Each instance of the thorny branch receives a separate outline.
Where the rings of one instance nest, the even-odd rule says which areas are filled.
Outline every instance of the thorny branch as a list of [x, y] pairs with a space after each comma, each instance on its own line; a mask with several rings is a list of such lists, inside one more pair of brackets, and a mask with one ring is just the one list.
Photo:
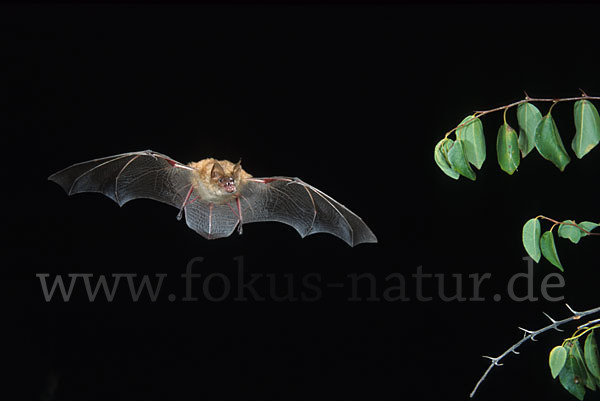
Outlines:
[[[600, 312], [600, 306], [586, 311], [574, 311], [567, 303], [566, 306], [572, 314], [570, 317], [560, 320], [555, 320], [545, 313], [544, 314], [552, 323], [538, 330], [532, 331], [518, 327], [525, 333], [523, 338], [514, 344], [497, 357], [483, 356], [492, 361], [473, 389], [469, 396], [473, 398], [479, 387], [495, 366], [501, 366], [500, 361], [509, 354], [512, 353], [519, 354], [516, 350], [518, 348], [524, 343], [530, 340], [535, 341], [535, 337], [540, 334], [553, 329], [560, 331], [559, 326], [592, 314]], [[590, 324], [589, 322], [584, 325]]]

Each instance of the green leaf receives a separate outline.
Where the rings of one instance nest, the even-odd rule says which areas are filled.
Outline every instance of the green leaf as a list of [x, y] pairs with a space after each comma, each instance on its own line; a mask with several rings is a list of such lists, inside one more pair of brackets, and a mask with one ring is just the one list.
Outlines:
[[470, 163], [474, 165], [477, 169], [481, 169], [486, 157], [486, 147], [482, 124], [480, 119], [472, 116], [468, 116], [458, 125], [466, 124], [456, 130], [456, 139], [462, 141], [466, 160]]
[[584, 386], [585, 378], [585, 371], [582, 372], [580, 363], [572, 352], [573, 347], [571, 344], [566, 362], [559, 375], [559, 379], [561, 384], [567, 391], [578, 399], [583, 400], [586, 391]]
[[[594, 229], [600, 226], [600, 223], [596, 223], [587, 221], [583, 221], [585, 222], [581, 222], [577, 224], [584, 229], [589, 232], [593, 231]], [[582, 236], [587, 235], [589, 235], [585, 233], [582, 233]]]
[[584, 397], [586, 392], [585, 388], [583, 384], [583, 380], [574, 372], [578, 371], [577, 367], [576, 369], [577, 363], [572, 356], [568, 356], [565, 366], [560, 373], [559, 378], [561, 384], [568, 392], [581, 401]]
[[542, 115], [537, 107], [530, 103], [521, 103], [517, 108], [517, 117], [519, 128], [520, 128], [518, 141], [523, 159], [535, 146], [535, 136], [537, 127], [542, 118]]
[[[572, 242], [576, 244], [578, 243], [580, 239], [585, 233], [579, 229], [579, 228], [569, 224], [560, 224], [558, 231], [558, 236], [562, 238], [567, 238]], [[566, 220], [562, 223], [570, 223], [575, 224], [574, 220]]]
[[454, 179], [458, 179], [460, 175], [454, 170], [452, 168], [448, 159], [448, 153], [449, 149], [453, 146], [454, 142], [453, 140], [448, 138], [444, 138], [435, 146], [434, 155], [434, 159], [437, 164], [444, 173], [450, 177]]
[[551, 371], [551, 373], [554, 380], [557, 377], [564, 366], [567, 358], [567, 350], [562, 346], [555, 346], [551, 351], [549, 355], [549, 364]]
[[600, 381], [600, 357], [598, 347], [594, 335], [594, 331], [591, 331], [588, 335], [585, 342], [584, 348], [584, 352], [585, 362], [590, 374]]
[[511, 176], [518, 167], [520, 162], [520, 158], [517, 134], [515, 130], [506, 123], [504, 123], [500, 128], [498, 132], [497, 141], [496, 145], [498, 162], [502, 170]]
[[540, 243], [540, 238], [541, 228], [539, 220], [535, 218], [531, 218], [533, 219], [528, 220], [523, 227], [522, 234], [522, 241], [525, 249], [530, 257], [538, 264], [541, 256]]
[[570, 351], [575, 358], [578, 364], [579, 369], [578, 374], [582, 379], [585, 386], [594, 392], [596, 388], [595, 382], [595, 378], [589, 372], [584, 359], [583, 351], [580, 345], [579, 340], [575, 340], [574, 344]]
[[461, 140], [456, 140], [454, 144], [450, 149], [448, 153], [448, 159], [453, 169], [460, 174], [474, 181], [476, 179], [476, 175], [469, 165], [465, 157], [463, 148], [463, 144]]
[[541, 236], [540, 245], [541, 251], [543, 256], [551, 263], [562, 271], [564, 271], [559, 259], [557, 253], [555, 245], [554, 238], [552, 231], [547, 231]]
[[536, 130], [535, 142], [538, 152], [546, 159], [552, 162], [562, 172], [570, 161], [570, 158], [565, 149], [556, 125], [550, 113], [542, 118]]
[[594, 105], [589, 100], [579, 100], [574, 105], [574, 118], [576, 129], [576, 134], [571, 143], [572, 148], [576, 155], [580, 159], [583, 157], [597, 145], [600, 143], [600, 116]]
[[[581, 238], [588, 235], [588, 234], [583, 231], [579, 228], [571, 225], [565, 224], [561, 224], [558, 230], [558, 235], [562, 238], [566, 238], [577, 244]], [[589, 232], [600, 226], [600, 224], [587, 221], [583, 221], [585, 222], [576, 223], [578, 226]], [[575, 224], [574, 220], [566, 220], [562, 223], [571, 223]]]

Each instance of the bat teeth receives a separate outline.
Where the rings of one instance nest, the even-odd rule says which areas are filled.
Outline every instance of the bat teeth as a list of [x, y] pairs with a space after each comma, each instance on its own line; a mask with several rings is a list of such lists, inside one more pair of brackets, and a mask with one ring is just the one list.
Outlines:
[[232, 193], [236, 192], [237, 189], [233, 181], [234, 180], [230, 180], [225, 183], [223, 187], [228, 193]]

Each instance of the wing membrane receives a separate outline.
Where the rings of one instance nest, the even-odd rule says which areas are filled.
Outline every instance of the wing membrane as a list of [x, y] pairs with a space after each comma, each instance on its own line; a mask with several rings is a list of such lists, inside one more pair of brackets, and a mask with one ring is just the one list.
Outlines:
[[365, 242], [377, 242], [376, 237], [360, 217], [355, 214], [343, 205], [321, 191], [296, 178], [284, 177], [250, 179], [243, 190], [241, 200], [243, 223], [267, 221], [275, 221], [287, 224], [295, 228], [302, 237], [312, 234], [322, 232], [332, 234], [342, 239], [352, 246]]
[[240, 221], [236, 208], [235, 200], [226, 205], [211, 204], [192, 198], [192, 201], [185, 206], [185, 217], [187, 225], [199, 234], [208, 239], [213, 239], [227, 237], [231, 235]]
[[187, 169], [174, 167], [182, 165], [163, 155], [150, 151], [141, 151], [122, 154], [93, 160], [73, 165], [51, 175], [48, 179], [58, 184], [70, 195], [85, 192], [97, 192], [106, 195], [121, 206], [132, 199], [141, 198], [151, 199], [177, 207], [181, 207], [191, 186], [191, 172]]

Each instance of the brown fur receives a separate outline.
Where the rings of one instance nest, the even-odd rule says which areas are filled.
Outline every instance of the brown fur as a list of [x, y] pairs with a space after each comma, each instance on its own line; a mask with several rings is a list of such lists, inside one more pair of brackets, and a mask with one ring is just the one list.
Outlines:
[[[200, 198], [206, 201], [216, 203], [226, 203], [237, 197], [240, 191], [243, 187], [246, 179], [253, 177], [242, 169], [240, 164], [236, 172], [236, 164], [226, 160], [217, 160], [213, 158], [208, 158], [187, 164], [195, 170], [195, 179], [193, 183], [195, 189], [199, 192]], [[232, 193], [227, 193], [219, 184], [217, 179], [222, 178], [233, 178], [236, 186], [236, 191]], [[221, 174], [218, 168], [212, 170], [216, 162], [221, 166], [224, 175]]]

